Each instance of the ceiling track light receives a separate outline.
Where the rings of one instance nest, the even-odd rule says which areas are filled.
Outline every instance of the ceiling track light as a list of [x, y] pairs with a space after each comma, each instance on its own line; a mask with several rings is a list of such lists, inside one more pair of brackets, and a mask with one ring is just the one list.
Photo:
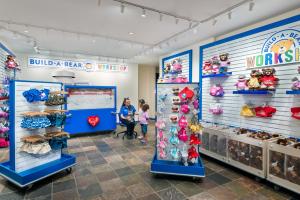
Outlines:
[[141, 17], [146, 18], [146, 10], [144, 9], [142, 9], [142, 12]]
[[232, 12], [230, 12], [232, 11], [228, 12], [228, 19], [231, 20], [232, 18]]
[[125, 6], [122, 2], [121, 7], [121, 13], [123, 14], [125, 10]]
[[217, 22], [217, 20], [215, 19], [213, 19], [212, 25], [215, 26]]
[[252, 11], [255, 5], [256, 4], [252, 1], [250, 1], [249, 6], [249, 11]]
[[163, 19], [163, 14], [161, 13], [159, 13], [159, 21], [161, 22]]

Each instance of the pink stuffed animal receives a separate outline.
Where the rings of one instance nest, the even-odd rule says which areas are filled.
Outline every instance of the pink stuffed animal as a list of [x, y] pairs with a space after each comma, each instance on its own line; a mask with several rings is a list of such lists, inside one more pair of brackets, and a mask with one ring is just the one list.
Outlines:
[[5, 148], [9, 146], [9, 141], [5, 140], [5, 138], [0, 138], [0, 148]]
[[187, 83], [188, 82], [187, 77], [186, 77], [183, 75], [178, 75], [178, 77], [177, 77], [175, 82], [178, 83]]
[[220, 62], [217, 56], [215, 56], [211, 59], [212, 61], [212, 70], [211, 70], [213, 74], [218, 74], [219, 72]]
[[9, 131], [9, 128], [7, 127], [1, 127], [0, 129], [0, 133], [5, 133]]
[[224, 91], [223, 87], [219, 84], [214, 85], [212, 88], [211, 86], [210, 93], [211, 96], [220, 97], [224, 96]]
[[184, 141], [182, 142], [186, 142], [188, 139], [188, 138], [185, 128], [181, 128], [178, 133], [178, 136], [179, 140]]
[[186, 117], [183, 115], [182, 115], [179, 120], [178, 124], [180, 128], [186, 128], [188, 124]]
[[192, 104], [193, 104], [194, 108], [194, 109], [198, 109], [199, 107], [199, 100], [197, 99], [195, 99]]
[[182, 113], [187, 114], [190, 112], [190, 109], [188, 105], [187, 104], [183, 104], [182, 106], [181, 104], [180, 110]]
[[177, 60], [174, 60], [172, 64], [173, 70], [177, 72], [177, 73], [181, 73], [182, 71], [182, 65], [180, 60], [179, 59], [175, 59]]
[[243, 90], [247, 89], [247, 81], [244, 75], [240, 75], [238, 80], [236, 84], [235, 85], [238, 91], [239, 90]]
[[0, 111], [0, 118], [7, 118], [9, 115], [7, 112]]
[[212, 62], [209, 58], [209, 60], [207, 60], [204, 62], [204, 66], [202, 67], [203, 69], [202, 68], [203, 74], [204, 75], [211, 74], [212, 70]]

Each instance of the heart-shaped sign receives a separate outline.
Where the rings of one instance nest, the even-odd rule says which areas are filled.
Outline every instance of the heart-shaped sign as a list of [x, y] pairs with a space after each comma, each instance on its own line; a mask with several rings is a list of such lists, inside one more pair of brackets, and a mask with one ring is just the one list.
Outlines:
[[100, 118], [99, 117], [95, 115], [96, 116], [89, 116], [88, 119], [88, 123], [93, 127], [97, 126], [99, 124], [100, 120]]

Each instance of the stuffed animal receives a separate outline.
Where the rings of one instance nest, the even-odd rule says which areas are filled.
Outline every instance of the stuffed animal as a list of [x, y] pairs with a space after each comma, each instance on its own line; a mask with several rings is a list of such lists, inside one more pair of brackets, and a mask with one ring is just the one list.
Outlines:
[[267, 69], [262, 69], [263, 74], [261, 78], [260, 79], [261, 85], [261, 89], [275, 90], [275, 88], [279, 80], [278, 78], [274, 76], [275, 72], [276, 72], [274, 68], [265, 68]]
[[244, 163], [242, 164], [249, 165], [250, 163], [250, 145], [243, 142], [239, 142], [239, 162]]
[[271, 174], [278, 177], [283, 178], [285, 177], [284, 171], [285, 161], [285, 154], [279, 152], [271, 151], [270, 154], [270, 169], [270, 174]]
[[7, 59], [5, 62], [5, 67], [8, 69], [18, 69], [19, 64], [17, 63], [14, 56], [10, 55], [9, 56], [8, 54]]
[[171, 68], [171, 64], [169, 63], [167, 63], [164, 69], [164, 73], [167, 74], [170, 72]]
[[[294, 90], [300, 90], [300, 78], [296, 77], [295, 77], [291, 80], [293, 81], [291, 89]], [[300, 66], [298, 66], [298, 72], [300, 75]]]
[[172, 66], [173, 71], [177, 72], [178, 73], [182, 73], [182, 67], [181, 60], [179, 59], [175, 59], [174, 61], [173, 59]]
[[220, 63], [220, 62], [217, 56], [215, 56], [211, 59], [212, 61], [212, 71], [211, 69], [212, 74], [218, 74], [219, 73]]
[[184, 75], [181, 74], [177, 76], [175, 80], [176, 83], [187, 83], [188, 81], [187, 77]]
[[219, 57], [220, 61], [220, 65], [219, 72], [220, 74], [225, 73], [228, 71], [228, 67], [230, 64], [229, 58], [229, 54], [227, 53], [223, 53], [225, 54], [221, 54]]
[[262, 147], [251, 145], [250, 162], [250, 166], [257, 169], [262, 170], [263, 168], [263, 158]]
[[199, 156], [199, 154], [194, 146], [193, 146], [189, 149], [188, 150], [188, 159], [190, 163], [195, 164], [197, 160], [197, 159]]
[[207, 75], [212, 73], [212, 62], [209, 58], [209, 60], [207, 60], [204, 62], [203, 71], [203, 75]]
[[186, 150], [186, 145], [184, 144], [182, 148], [182, 150], [180, 150], [179, 155], [180, 153], [181, 162], [184, 166], [188, 166], [188, 154]]
[[300, 185], [300, 158], [298, 157], [292, 156], [288, 156], [287, 159], [287, 167], [286, 176], [289, 181], [298, 185]]
[[235, 82], [236, 89], [237, 87], [237, 90], [246, 90], [247, 88], [247, 81], [244, 75], [240, 75], [238, 80], [236, 84]]
[[239, 151], [238, 141], [234, 140], [229, 140], [228, 143], [228, 148], [229, 156], [232, 160], [236, 160], [237, 162], [238, 158], [238, 149]]
[[248, 88], [253, 90], [256, 89], [260, 89], [260, 78], [261, 74], [259, 70], [252, 70], [250, 76], [251, 76], [250, 79], [247, 80], [247, 84]]

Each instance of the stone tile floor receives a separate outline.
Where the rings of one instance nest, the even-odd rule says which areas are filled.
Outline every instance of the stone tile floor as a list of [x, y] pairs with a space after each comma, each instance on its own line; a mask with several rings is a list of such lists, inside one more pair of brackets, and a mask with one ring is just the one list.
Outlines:
[[[149, 133], [150, 143], [146, 146], [139, 143], [138, 140], [123, 140], [120, 138], [114, 138], [112, 134], [107, 134], [94, 135], [70, 138], [68, 152], [77, 155], [77, 165], [73, 168], [73, 172], [69, 174], [62, 172], [34, 184], [32, 188], [27, 191], [20, 189], [2, 178], [0, 178], [0, 200], [16, 200], [20, 199], [53, 200], [91, 199], [106, 200], [127, 200], [131, 199], [144, 200], [163, 200], [176, 199], [181, 200], [185, 199], [196, 200], [204, 199], [207, 200], [260, 200], [271, 199], [275, 200], [288, 199], [300, 199], [298, 195], [283, 189], [279, 191], [275, 191], [270, 183], [263, 181], [260, 183], [255, 181], [253, 176], [204, 156], [203, 158], [206, 168], [206, 177], [200, 180], [194, 180], [188, 177], [168, 176], [161, 175], [156, 177], [149, 172], [149, 168], [154, 152], [154, 125], [149, 126]], [[8, 149], [0, 149], [0, 161], [7, 160], [8, 154]]]

